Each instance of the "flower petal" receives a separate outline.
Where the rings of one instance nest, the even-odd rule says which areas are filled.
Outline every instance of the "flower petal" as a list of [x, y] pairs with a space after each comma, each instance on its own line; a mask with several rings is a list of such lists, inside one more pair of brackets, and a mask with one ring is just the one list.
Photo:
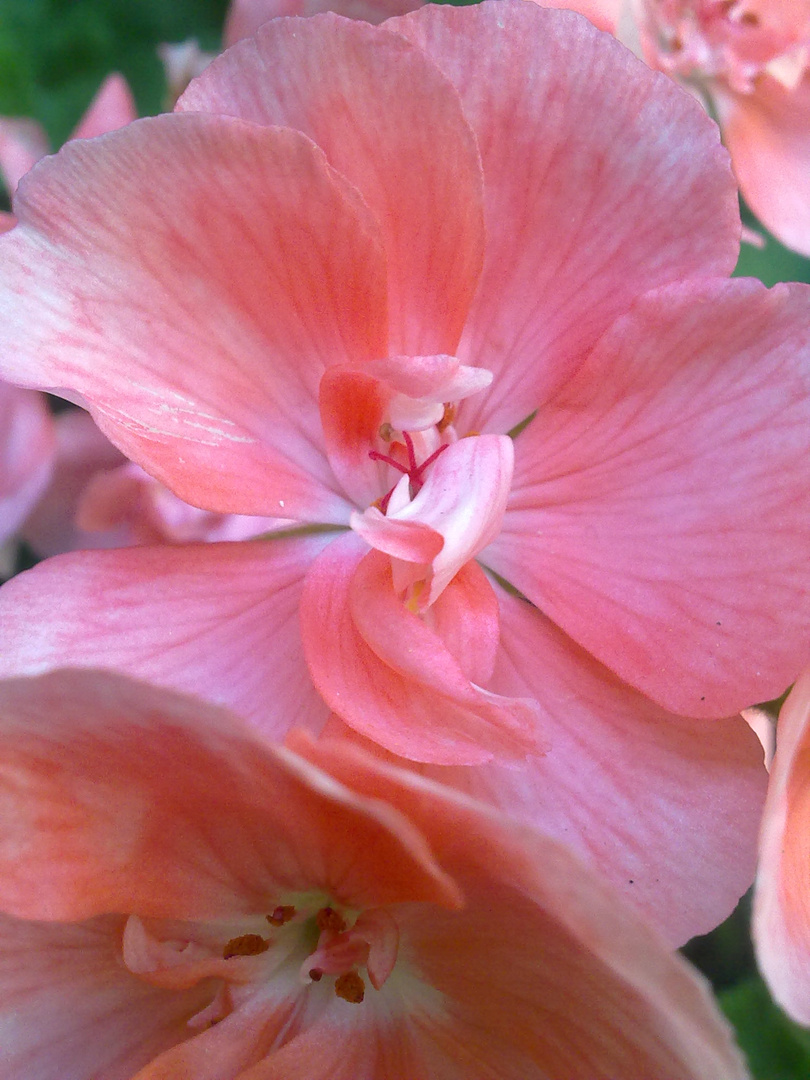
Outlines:
[[327, 365], [379, 355], [385, 340], [384, 264], [372, 221], [351, 187], [331, 170], [311, 142], [293, 131], [271, 130], [220, 117], [184, 115], [150, 118], [98, 139], [72, 142], [28, 177], [14, 205], [20, 224], [1, 239], [4, 287], [0, 310], [0, 366], [8, 379], [50, 387], [68, 387], [84, 396], [100, 426], [124, 451], [187, 501], [213, 511], [344, 521], [349, 511], [323, 454], [317, 405], [318, 382]]
[[729, 273], [736, 263], [740, 231], [736, 186], [715, 128], [696, 103], [671, 82], [650, 70], [617, 43], [574, 14], [543, 10], [538, 5], [501, 0], [465, 10], [433, 4], [386, 25], [420, 45], [455, 85], [480, 147], [483, 162], [487, 240], [485, 268], [458, 355], [463, 362], [494, 371], [492, 390], [462, 407], [461, 414], [469, 428], [506, 432], [532, 412], [552, 389], [564, 381], [583, 353], [638, 294], [646, 289], [690, 276]]
[[34, 164], [49, 152], [49, 145], [45, 131], [39, 123], [33, 120], [21, 118], [0, 118], [0, 175], [10, 196], [14, 194], [21, 178], [32, 168]]
[[[413, 982], [401, 981], [402, 997], [379, 1011], [377, 1030], [386, 1031], [392, 1013], [408, 1024], [408, 1043], [422, 1068], [403, 1075], [440, 1076], [449, 1080], [541, 1080], [591, 1080], [610, 1077], [637, 1080], [666, 1076], [694, 1080], [742, 1080], [748, 1074], [705, 985], [616, 894], [564, 847], [424, 778], [382, 764], [344, 744], [295, 738], [296, 749], [363, 794], [387, 800], [419, 824], [443, 864], [463, 883], [467, 902], [462, 910], [451, 914], [414, 905], [394, 908], [402, 940], [398, 965], [407, 966]], [[256, 1079], [329, 1075], [272, 1069], [279, 1056]], [[396, 993], [397, 970], [379, 994]], [[369, 1065], [363, 1075], [377, 1075]]]
[[306, 133], [323, 149], [331, 165], [355, 185], [380, 224], [388, 262], [390, 347], [378, 355], [454, 353], [480, 273], [484, 242], [480, 165], [477, 147], [454, 90], [420, 50], [382, 29], [326, 15], [306, 20], [274, 20], [218, 58], [190, 86], [177, 105], [179, 109], [227, 114], [262, 124], [289, 126]]
[[172, 688], [198, 694], [234, 709], [279, 742], [294, 723], [317, 728], [327, 713], [311, 682], [302, 653], [298, 614], [303, 576], [329, 535], [269, 541], [149, 547], [59, 556], [13, 578], [0, 592], [0, 613], [4, 642], [0, 660], [0, 675], [33, 674], [62, 666], [107, 667]]
[[718, 717], [779, 695], [805, 662], [810, 628], [808, 543], [810, 539], [810, 288], [782, 285], [769, 292], [757, 281], [734, 280], [675, 286], [648, 294], [608, 332], [571, 381], [516, 440], [515, 479], [502, 533], [483, 556], [485, 562], [520, 590], [576, 640], [620, 676], [671, 711], [690, 716]]
[[[354, 536], [334, 541], [316, 560], [306, 579], [301, 604], [301, 632], [312, 679], [329, 706], [337, 712], [349, 725], [395, 753], [420, 761], [461, 763], [487, 761], [494, 755], [513, 758], [538, 745], [534, 710], [527, 701], [498, 697], [470, 681], [458, 660], [428, 623], [406, 609], [393, 591], [389, 558], [370, 551]], [[481, 627], [477, 612], [448, 636], [452, 646], [462, 654], [461, 641], [469, 635], [474, 652], [482, 651]]]
[[133, 96], [125, 79], [119, 73], [113, 73], [105, 79], [71, 137], [72, 138], [91, 138], [121, 128], [137, 119], [138, 115]]
[[808, 889], [808, 871], [810, 864], [810, 673], [805, 672], [793, 688], [779, 715], [777, 749], [773, 762], [760, 842], [760, 862], [754, 899], [753, 932], [760, 968], [777, 1002], [800, 1024], [810, 1025], [810, 893]]
[[211, 919], [263, 914], [287, 894], [320, 889], [340, 903], [363, 907], [409, 900], [458, 905], [459, 891], [435, 863], [421, 834], [384, 804], [358, 797], [289, 752], [272, 748], [228, 713], [201, 702], [103, 672], [61, 671], [37, 678], [0, 681], [0, 741], [2, 745], [0, 859], [0, 910], [35, 919], [74, 920], [108, 912], [129, 912], [153, 918]]
[[166, 1048], [184, 1040], [190, 1034], [185, 1022], [206, 1005], [214, 992], [208, 982], [180, 994], [156, 989], [131, 975], [120, 962], [121, 916], [108, 916], [73, 925], [28, 922], [0, 914], [0, 1029], [3, 1037], [2, 1066], [6, 1075], [44, 1080], [84, 1080], [103, 1076], [105, 1080], [130, 1080], [137, 1070]]
[[748, 204], [764, 225], [783, 243], [806, 256], [810, 256], [810, 77], [806, 76], [796, 89], [787, 89], [774, 79], [764, 76], [757, 81], [755, 92], [747, 95], [718, 96], [717, 100], [724, 138], [731, 154], [741, 190]]
[[53, 421], [43, 396], [0, 382], [0, 544], [10, 537], [20, 526], [46, 487], [52, 471], [55, 442]]
[[759, 744], [741, 717], [705, 722], [675, 716], [628, 688], [568, 639], [535, 608], [498, 590], [501, 613], [501, 647], [491, 687], [502, 694], [536, 699], [549, 745], [545, 757], [531, 757], [517, 769], [491, 764], [469, 769], [430, 767], [430, 775], [529, 822], [565, 844], [615, 886], [674, 946], [712, 929], [730, 913], [753, 879], [758, 828], [767, 779]]
[[282, 16], [310, 16], [328, 11], [334, 12], [348, 18], [361, 19], [374, 25], [392, 16], [404, 14], [421, 6], [424, 0], [232, 0], [226, 22], [223, 38], [225, 47], [229, 47], [237, 41], [254, 34], [259, 26], [271, 18]]

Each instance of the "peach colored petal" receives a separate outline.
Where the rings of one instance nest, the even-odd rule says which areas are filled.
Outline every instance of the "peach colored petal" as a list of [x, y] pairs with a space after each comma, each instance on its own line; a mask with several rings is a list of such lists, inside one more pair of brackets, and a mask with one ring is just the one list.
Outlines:
[[18, 380], [55, 387], [68, 384], [86, 398], [99, 425], [119, 446], [184, 499], [211, 510], [345, 521], [349, 510], [323, 454], [316, 400], [318, 380], [329, 364], [374, 357], [384, 351], [384, 259], [374, 237], [374, 226], [353, 190], [331, 170], [316, 147], [296, 132], [268, 129], [221, 117], [183, 115], [149, 118], [97, 140], [74, 141], [31, 174], [14, 204], [21, 223], [3, 239], [2, 366], [13, 367]]
[[387, 25], [421, 46], [458, 89], [466, 115], [477, 137], [483, 163], [487, 238], [485, 267], [458, 354], [462, 362], [494, 371], [495, 379], [489, 393], [469, 399], [460, 414], [468, 428], [505, 432], [532, 412], [550, 389], [564, 381], [583, 353], [642, 290], [690, 276], [730, 272], [736, 262], [740, 230], [736, 188], [715, 128], [696, 104], [576, 15], [545, 10], [518, 0], [504, 0], [463, 9], [433, 4]]
[[810, 590], [805, 538], [810, 521], [807, 463], [810, 458], [810, 382], [808, 378], [810, 291], [806, 285], [781, 285], [769, 291], [757, 281], [740, 279], [673, 286], [647, 294], [608, 331], [577, 373], [516, 440], [515, 479], [502, 533], [481, 557], [614, 672], [671, 711], [691, 716], [718, 717], [781, 694], [806, 660], [810, 610], [796, 599]]
[[422, 836], [385, 804], [358, 797], [285, 752], [260, 742], [228, 714], [204, 703], [103, 672], [62, 671], [36, 678], [0, 682], [0, 736], [3, 746], [0, 794], [4, 827], [0, 844], [0, 908], [32, 919], [73, 920], [113, 911], [161, 918], [210, 919], [262, 914], [283, 894], [320, 890], [343, 904], [364, 907], [408, 900], [457, 905], [460, 893], [434, 861]]
[[59, 556], [15, 577], [0, 592], [4, 646], [0, 654], [0, 675], [31, 674], [70, 664], [83, 667], [108, 667], [223, 704], [261, 726], [268, 735], [280, 741], [293, 723], [318, 728], [327, 712], [312, 684], [303, 655], [298, 613], [303, 576], [330, 535], [247, 543], [160, 546]]
[[182, 96], [177, 108], [237, 116], [257, 123], [295, 127], [313, 139], [324, 151], [331, 165], [356, 186], [379, 223], [385, 246], [388, 270], [389, 347], [378, 355], [454, 354], [480, 271], [484, 244], [480, 163], [477, 147], [454, 90], [424, 55], [401, 38], [363, 23], [325, 15], [305, 20], [275, 20], [265, 24], [254, 38], [242, 41], [213, 62]]
[[39, 123], [33, 120], [20, 118], [0, 118], [0, 173], [9, 195], [13, 195], [22, 176], [26, 174], [34, 164], [49, 152], [49, 146], [45, 132]]
[[[318, 556], [307, 576], [301, 600], [301, 630], [305, 654], [315, 686], [326, 701], [351, 726], [399, 755], [416, 760], [450, 763], [473, 763], [489, 760], [493, 755], [513, 758], [538, 745], [533, 703], [496, 696], [469, 679], [457, 658], [426, 621], [408, 611], [393, 591], [389, 559], [378, 552], [369, 552], [358, 538], [352, 536], [335, 540]], [[449, 639], [451, 645], [463, 656], [462, 641], [467, 635], [475, 651], [482, 649], [481, 618], [490, 619], [491, 607], [485, 604], [480, 616], [463, 618]]]
[[805, 671], [789, 695], [779, 715], [776, 753], [773, 761], [760, 841], [760, 862], [754, 899], [753, 931], [759, 965], [775, 999], [785, 1011], [801, 1024], [810, 1025], [810, 876], [810, 675]]
[[783, 243], [806, 256], [810, 255], [810, 76], [806, 76], [795, 89], [790, 90], [764, 75], [757, 83], [756, 92], [748, 95], [717, 95], [717, 103], [725, 141], [731, 153], [737, 178], [746, 201], [763, 224]]

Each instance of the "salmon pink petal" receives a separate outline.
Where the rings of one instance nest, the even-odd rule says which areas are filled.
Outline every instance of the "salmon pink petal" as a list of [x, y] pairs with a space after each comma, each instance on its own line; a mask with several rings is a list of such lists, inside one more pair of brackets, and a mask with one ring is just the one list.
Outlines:
[[91, 138], [123, 127], [137, 119], [138, 114], [132, 94], [126, 81], [120, 74], [114, 73], [106, 78], [74, 132], [71, 138]]
[[469, 401], [460, 411], [468, 427], [505, 432], [532, 412], [550, 390], [565, 380], [583, 353], [641, 291], [689, 276], [730, 273], [736, 262], [740, 230], [736, 188], [715, 128], [695, 102], [578, 16], [509, 1], [478, 5], [470, 11], [432, 4], [388, 25], [421, 46], [453, 83], [478, 141], [483, 161], [487, 239], [485, 269], [458, 354], [462, 362], [494, 371], [492, 391]]
[[1, 368], [10, 379], [50, 387], [69, 386], [86, 399], [101, 428], [130, 456], [187, 501], [214, 511], [344, 521], [349, 513], [323, 452], [317, 404], [318, 382], [327, 365], [378, 356], [385, 347], [384, 261], [371, 219], [352, 188], [329, 168], [319, 150], [297, 132], [267, 129], [222, 117], [184, 115], [153, 117], [96, 140], [72, 142], [28, 177], [14, 205], [21, 224], [0, 240], [5, 288], [0, 313]]
[[35, 1077], [39, 1080], [82, 1080], [103, 1076], [105, 1080], [131, 1080], [135, 1072], [163, 1050], [185, 1039], [188, 1035], [187, 1020], [206, 1006], [214, 991], [208, 982], [182, 993], [169, 993], [149, 985], [131, 975], [121, 964], [120, 941], [123, 918], [116, 916], [100, 917], [83, 923], [68, 925], [22, 921], [3, 914], [0, 918], [0, 1026], [3, 1032], [2, 1066], [7, 1077]]
[[395, 518], [387, 518], [373, 505], [362, 514], [353, 511], [350, 520], [351, 528], [372, 547], [396, 558], [419, 564], [430, 564], [443, 548], [444, 538], [430, 526], [417, 521], [402, 521]]
[[5, 680], [0, 685], [0, 738], [4, 752], [0, 796], [4, 826], [0, 851], [0, 905], [14, 916], [61, 921], [118, 911], [158, 918], [213, 919], [262, 914], [282, 895], [316, 889], [343, 903], [364, 907], [408, 900], [458, 905], [459, 892], [434, 861], [422, 835], [385, 804], [358, 797], [286, 751], [272, 749], [228, 713], [198, 701], [102, 672], [61, 671], [34, 679]]
[[421, 52], [396, 35], [363, 24], [326, 15], [306, 20], [274, 20], [218, 58], [190, 86], [178, 104], [178, 109], [226, 114], [263, 124], [290, 126], [311, 137], [323, 149], [331, 165], [356, 186], [380, 224], [388, 263], [390, 347], [378, 355], [454, 354], [479, 277], [484, 245], [480, 164], [477, 146], [454, 89]]
[[319, 391], [320, 412], [327, 455], [334, 475], [340, 480], [343, 488], [358, 506], [367, 506], [379, 497], [385, 490], [382, 470], [373, 467], [369, 452], [378, 448], [380, 428], [386, 418], [392, 394], [390, 388], [372, 375], [347, 368], [332, 368], [326, 372], [321, 380]]
[[[467, 764], [489, 760], [494, 756], [513, 758], [538, 745], [534, 708], [526, 701], [498, 697], [470, 681], [458, 660], [427, 622], [408, 611], [393, 591], [389, 558], [370, 551], [353, 535], [333, 542], [319, 555], [307, 577], [301, 601], [301, 633], [313, 681], [327, 703], [354, 729], [401, 756], [421, 761]], [[482, 649], [480, 620], [473, 617], [454, 632], [450, 643], [460, 651], [465, 627], [475, 650]]]
[[545, 756], [529, 758], [519, 769], [490, 764], [472, 770], [431, 768], [431, 775], [529, 822], [563, 842], [603, 875], [675, 946], [713, 928], [729, 914], [754, 877], [758, 828], [767, 779], [759, 744], [741, 717], [709, 723], [674, 716], [632, 690], [582, 651], [541, 614], [525, 602], [501, 593], [501, 648], [490, 688], [501, 694], [533, 697], [538, 703], [543, 731], [549, 741]]
[[13, 578], [0, 592], [0, 616], [5, 644], [0, 655], [0, 675], [36, 673], [63, 666], [108, 667], [229, 706], [279, 741], [294, 723], [317, 729], [327, 711], [312, 685], [302, 653], [298, 614], [303, 577], [328, 535], [269, 541], [147, 547], [59, 556]]
[[779, 695], [806, 662], [810, 612], [802, 599], [810, 589], [806, 537], [810, 519], [810, 382], [807, 369], [810, 290], [801, 284], [767, 290], [757, 281], [734, 280], [675, 286], [648, 294], [606, 334], [576, 375], [516, 440], [515, 479], [502, 533], [485, 554], [486, 561], [608, 667], [673, 713], [716, 718]]
[[718, 96], [718, 105], [725, 141], [732, 155], [736, 174], [746, 201], [763, 224], [783, 243], [806, 256], [810, 255], [810, 77], [806, 76], [796, 89], [789, 89], [765, 75], [757, 84], [756, 92], [748, 95]]
[[810, 1026], [810, 893], [807, 888], [810, 865], [810, 672], [805, 672], [797, 682], [780, 712], [777, 733], [778, 738], [763, 821], [760, 848], [760, 862], [754, 901], [753, 932], [760, 967], [777, 1002], [799, 1023]]
[[424, 0], [233, 0], [230, 6], [223, 37], [224, 46], [228, 47], [237, 41], [254, 34], [260, 25], [272, 18], [283, 16], [309, 16], [330, 11], [348, 18], [361, 19], [375, 25], [390, 17], [404, 14], [421, 6]]
[[556, 2], [549, 0], [533, 0], [538, 6], [563, 8], [577, 12], [585, 16], [599, 29], [616, 35], [618, 29], [621, 15], [627, 7], [626, 0], [560, 0]]
[[0, 543], [10, 537], [20, 526], [46, 487], [51, 474], [55, 445], [53, 422], [43, 396], [0, 382]]
[[[366, 796], [386, 799], [424, 830], [439, 858], [463, 886], [467, 904], [451, 914], [414, 905], [394, 908], [407, 956], [409, 983], [400, 983], [408, 1021], [408, 1046], [421, 1067], [398, 1075], [439, 1076], [453, 1080], [522, 1080], [545, 1077], [575, 1080], [614, 1077], [636, 1080], [667, 1076], [693, 1080], [742, 1080], [748, 1075], [705, 986], [645, 923], [567, 849], [539, 833], [524, 829], [424, 778], [381, 763], [345, 744], [293, 737], [296, 750]], [[329, 1074], [257, 1070], [257, 1078], [329, 1076]], [[390, 1029], [390, 1008], [377, 1021], [384, 1032]], [[357, 1075], [376, 1076], [372, 1063]]]
[[0, 211], [0, 234], [7, 232], [13, 228], [16, 224], [16, 217], [12, 214], [4, 211]]

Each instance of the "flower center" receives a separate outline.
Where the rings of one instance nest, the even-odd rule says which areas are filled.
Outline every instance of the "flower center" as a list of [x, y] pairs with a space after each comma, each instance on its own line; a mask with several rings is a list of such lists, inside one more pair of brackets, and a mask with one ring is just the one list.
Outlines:
[[357, 913], [309, 895], [276, 906], [269, 914], [240, 920], [231, 924], [179, 922], [168, 920], [144, 920], [132, 915], [125, 926], [122, 955], [129, 970], [151, 984], [174, 989], [187, 989], [207, 979], [219, 980], [212, 1000], [188, 1022], [193, 1027], [206, 1027], [223, 1019], [271, 980], [282, 980], [288, 992], [317, 985], [350, 1004], [360, 1004], [366, 996], [366, 982], [379, 991], [395, 967], [399, 943], [398, 926], [386, 908], [374, 908]]
[[[441, 444], [419, 463], [413, 437], [407, 430], [402, 432], [403, 443], [394, 442], [391, 451], [400, 451], [399, 456], [395, 457], [391, 454], [384, 454], [376, 450], [369, 451], [369, 456], [372, 460], [384, 462], [409, 478], [409, 495], [412, 500], [424, 486], [425, 472], [429, 467], [449, 445], [446, 441]], [[374, 503], [384, 515], [387, 510], [392, 496], [398, 485], [394, 484], [387, 493]], [[389, 423], [381, 427], [380, 436], [386, 442], [390, 441], [394, 434]], [[437, 434], [441, 434], [449, 425], [450, 421], [442, 426], [441, 422], [436, 427]], [[448, 405], [445, 409], [445, 415], [455, 411], [454, 407]], [[404, 449], [405, 461], [401, 460]]]

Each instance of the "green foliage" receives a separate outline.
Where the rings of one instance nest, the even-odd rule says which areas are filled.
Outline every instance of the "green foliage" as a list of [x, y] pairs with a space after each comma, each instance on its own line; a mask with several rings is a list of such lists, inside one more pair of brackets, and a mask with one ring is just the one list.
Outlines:
[[157, 43], [196, 38], [203, 49], [218, 49], [228, 0], [95, 0], [0, 0], [0, 115], [33, 115], [43, 123], [55, 147], [67, 138], [105, 76], [115, 70], [122, 72], [131, 85], [141, 114], [157, 113], [163, 105], [164, 91], [162, 68], [156, 52]]
[[751, 977], [719, 995], [721, 1006], [736, 1030], [738, 1042], [747, 1056], [751, 1071], [756, 1080], [807, 1080], [810, 1075], [810, 1033], [790, 1021], [773, 1002], [766, 987], [759, 978]]

